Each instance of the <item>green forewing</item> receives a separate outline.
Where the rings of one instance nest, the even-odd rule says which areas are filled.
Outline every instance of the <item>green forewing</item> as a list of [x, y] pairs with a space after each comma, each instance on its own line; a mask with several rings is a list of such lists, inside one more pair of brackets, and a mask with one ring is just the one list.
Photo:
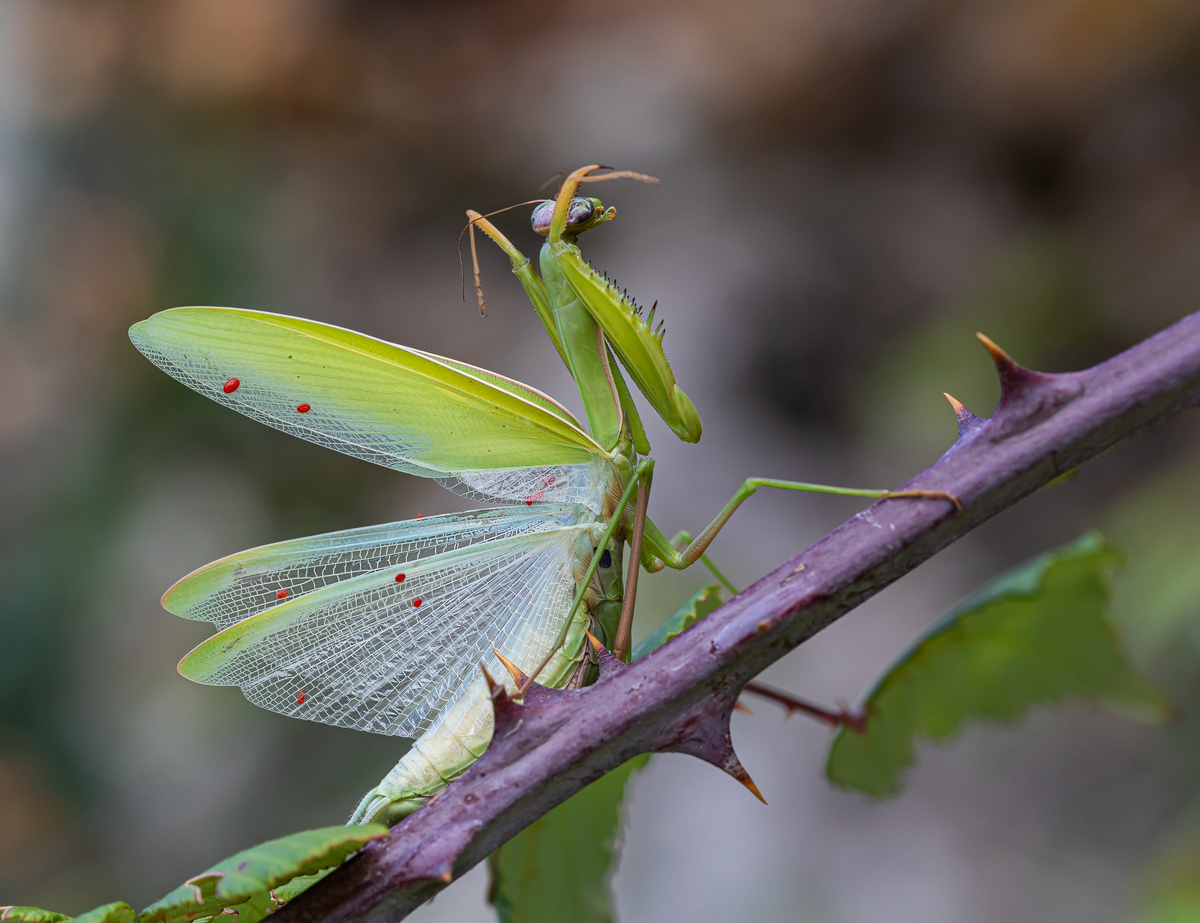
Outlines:
[[569, 414], [543, 394], [499, 376], [473, 374], [471, 367], [333, 326], [285, 316], [227, 308], [189, 307], [167, 310], [131, 327], [130, 337], [139, 350], [170, 375], [199, 392], [258, 421], [313, 442], [384, 466], [424, 476], [441, 477], [467, 471], [584, 464], [605, 452], [571, 420]]
[[388, 835], [387, 827], [376, 824], [332, 827], [306, 831], [258, 845], [224, 860], [206, 872], [195, 876], [143, 911], [139, 917], [139, 923], [172, 923], [195, 920], [222, 913], [225, 908], [245, 908], [237, 920], [258, 919], [274, 906], [269, 892], [300, 876], [306, 876], [341, 864], [347, 857], [372, 841]]
[[518, 397], [529, 401], [558, 416], [572, 426], [582, 429], [581, 425], [575, 416], [566, 408], [544, 393], [523, 383], [491, 371], [450, 358], [414, 349], [414, 352], [483, 380]]
[[1093, 533], [1072, 544], [1042, 556], [999, 579], [951, 612], [884, 675], [867, 699], [865, 734], [844, 728], [838, 731], [829, 755], [827, 772], [833, 783], [881, 797], [898, 792], [901, 772], [914, 762], [913, 741], [919, 735], [936, 741], [950, 738], [972, 717], [1009, 722], [1025, 714], [1032, 705], [1057, 701], [1072, 695], [1101, 701], [1152, 720], [1163, 720], [1171, 709], [1161, 695], [1125, 661], [1118, 638], [1107, 617], [1110, 573], [1120, 555]]

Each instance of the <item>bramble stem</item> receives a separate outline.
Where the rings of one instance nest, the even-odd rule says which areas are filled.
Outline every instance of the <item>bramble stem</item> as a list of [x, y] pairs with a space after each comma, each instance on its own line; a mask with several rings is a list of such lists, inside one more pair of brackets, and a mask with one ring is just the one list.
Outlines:
[[831, 727], [847, 727], [859, 734], [864, 734], [868, 716], [865, 712], [852, 711], [844, 708], [837, 711], [832, 711], [761, 683], [751, 681], [745, 685], [743, 691], [752, 693], [776, 702], [784, 707], [788, 718], [795, 712], [799, 712]]

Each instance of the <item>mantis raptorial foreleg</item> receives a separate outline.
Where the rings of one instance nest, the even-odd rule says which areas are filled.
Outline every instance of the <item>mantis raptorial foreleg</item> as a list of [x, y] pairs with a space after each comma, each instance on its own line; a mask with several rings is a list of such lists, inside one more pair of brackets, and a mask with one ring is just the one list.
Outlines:
[[[748, 478], [709, 525], [694, 540], [681, 531], [674, 541], [669, 541], [652, 521], [646, 522], [645, 545], [647, 554], [653, 558], [645, 564], [648, 570], [655, 573], [665, 567], [684, 570], [701, 558], [709, 545], [743, 502], [756, 492], [759, 487], [770, 487], [788, 490], [877, 499], [940, 499], [951, 503], [961, 515], [963, 508], [961, 502], [956, 496], [944, 491], [914, 489], [897, 491], [874, 489], [843, 488], [800, 482], [762, 478]], [[677, 547], [683, 542], [688, 542], [684, 548]]]

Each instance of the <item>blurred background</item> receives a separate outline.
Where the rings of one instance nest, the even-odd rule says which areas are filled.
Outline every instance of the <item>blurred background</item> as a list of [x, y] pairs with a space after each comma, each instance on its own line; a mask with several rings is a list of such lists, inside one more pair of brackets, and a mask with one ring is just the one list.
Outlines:
[[[944, 390], [986, 415], [999, 391], [974, 331], [984, 330], [1027, 366], [1058, 372], [1098, 362], [1196, 309], [1200, 278], [1200, 5], [1192, 0], [754, 0], [744, 2], [467, 0], [2, 0], [0, 29], [0, 901], [75, 913], [117, 898], [142, 906], [232, 851], [302, 828], [340, 823], [407, 744], [286, 719], [251, 707], [236, 690], [194, 686], [176, 675], [174, 663], [211, 630], [161, 611], [161, 592], [196, 566], [253, 544], [464, 507], [442, 488], [304, 444], [218, 408], [156, 371], [127, 342], [128, 325], [170, 305], [233, 305], [312, 317], [481, 365], [535, 384], [577, 409], [579, 398], [502, 256], [485, 243], [480, 253], [489, 317], [463, 301], [456, 241], [467, 207], [490, 210], [533, 197], [552, 174], [597, 161], [661, 176], [661, 188], [611, 182], [595, 189], [620, 217], [582, 240], [586, 254], [666, 319], [666, 351], [706, 424], [702, 443], [685, 447], [647, 412], [658, 465], [651, 515], [668, 531], [701, 528], [748, 474], [863, 486], [895, 486], [935, 460], [956, 434]], [[1017, 727], [975, 726], [950, 748], [923, 747], [904, 796], [882, 804], [830, 788], [821, 774], [829, 734], [760, 703], [734, 720], [734, 742], [770, 807], [712, 768], [683, 756], [658, 757], [635, 782], [617, 887], [621, 919], [637, 921], [1130, 921], [1172, 883], [1200, 881], [1200, 432], [1187, 413], [1111, 452], [988, 524], [773, 667], [763, 678], [812, 699], [854, 701], [916, 634], [963, 596], [1007, 568], [1096, 527], [1127, 551], [1115, 611], [1136, 659], [1179, 704], [1178, 724], [1149, 729], [1081, 704], [1039, 712]], [[854, 500], [758, 494], [712, 548], [733, 581], [747, 585], [858, 510]], [[415, 916], [424, 922], [491, 920], [478, 868]], [[700, 571], [643, 579], [638, 632], [649, 630], [707, 578]], [[530, 254], [540, 246], [521, 208], [498, 222]]]

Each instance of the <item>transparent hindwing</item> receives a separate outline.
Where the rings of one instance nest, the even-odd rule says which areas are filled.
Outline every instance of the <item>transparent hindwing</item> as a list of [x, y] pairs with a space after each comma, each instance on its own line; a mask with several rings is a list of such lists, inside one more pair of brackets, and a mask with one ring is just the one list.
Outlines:
[[[510, 534], [405, 562], [402, 582], [394, 565], [310, 590], [233, 624], [198, 646], [179, 664], [182, 675], [210, 685], [237, 685], [251, 702], [281, 714], [388, 735], [419, 736], [477, 675], [481, 660], [498, 675], [502, 669], [491, 653], [494, 646], [524, 670], [531, 671], [550, 650], [565, 622], [575, 591], [572, 563], [578, 537], [589, 529], [583, 509], [544, 511], [535, 506], [524, 510], [528, 521], [509, 521]], [[298, 546], [319, 538], [284, 544]]]

